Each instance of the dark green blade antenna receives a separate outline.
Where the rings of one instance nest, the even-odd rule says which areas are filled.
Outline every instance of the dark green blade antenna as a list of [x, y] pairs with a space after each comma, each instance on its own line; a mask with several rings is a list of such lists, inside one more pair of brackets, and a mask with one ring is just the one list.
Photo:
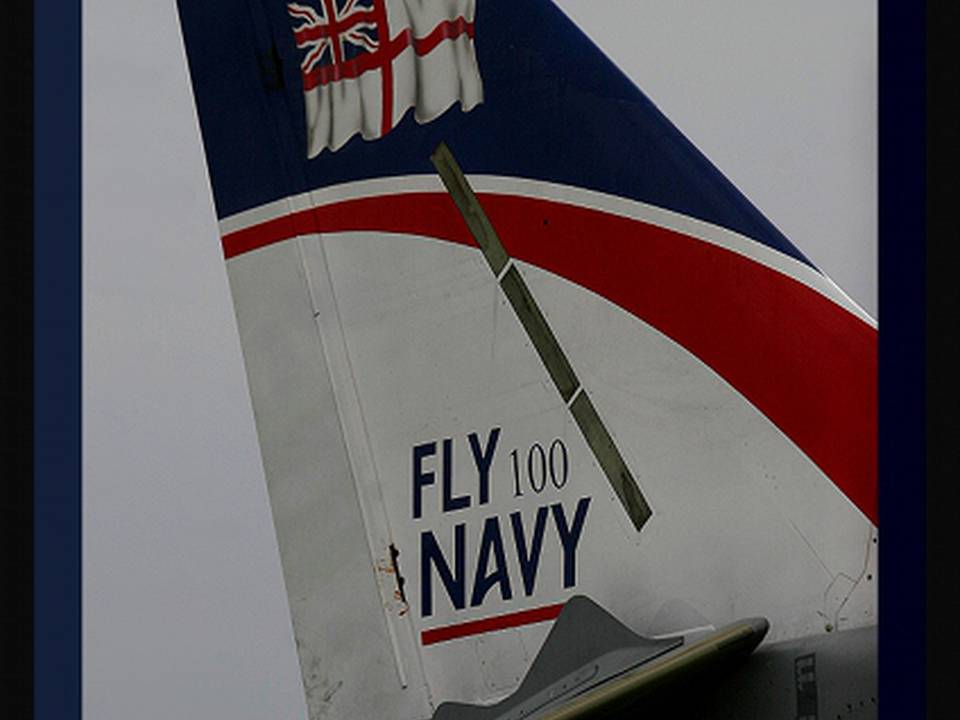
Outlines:
[[553, 333], [518, 269], [507, 253], [481, 205], [448, 147], [442, 141], [431, 156], [431, 160], [461, 214], [553, 381], [560, 395], [570, 411], [605, 475], [638, 532], [652, 515], [651, 509]]

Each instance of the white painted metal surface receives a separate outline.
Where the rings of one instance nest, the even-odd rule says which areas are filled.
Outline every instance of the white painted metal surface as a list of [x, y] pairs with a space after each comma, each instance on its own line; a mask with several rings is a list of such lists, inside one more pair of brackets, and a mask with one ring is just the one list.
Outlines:
[[[311, 717], [410, 717], [426, 717], [441, 700], [483, 701], [503, 697], [517, 686], [550, 626], [542, 621], [487, 632], [454, 628], [559, 604], [575, 593], [587, 594], [641, 634], [659, 635], [759, 614], [771, 619], [770, 641], [875, 622], [875, 528], [790, 440], [712, 370], [670, 339], [603, 298], [545, 271], [519, 263], [523, 275], [653, 508], [654, 516], [637, 535], [478, 250], [423, 237], [383, 233], [341, 233], [296, 238], [232, 258], [228, 263]], [[444, 584], [439, 559], [457, 576], [457, 532], [463, 545], [459, 582]], [[538, 522], [543, 526], [539, 561], [530, 544]], [[395, 544], [404, 598], [391, 563], [389, 544]], [[484, 460], [489, 458], [487, 499], [481, 494]], [[573, 521], [579, 506], [584, 514], [580, 535]], [[435, 562], [423, 564], [433, 539]], [[444, 509], [446, 465], [450, 484]], [[570, 473], [562, 473], [564, 449]], [[552, 447], [555, 475], [548, 473]]]

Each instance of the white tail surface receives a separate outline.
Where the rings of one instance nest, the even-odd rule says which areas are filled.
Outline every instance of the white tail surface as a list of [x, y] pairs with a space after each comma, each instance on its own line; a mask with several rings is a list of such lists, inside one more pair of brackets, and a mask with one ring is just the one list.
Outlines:
[[489, 701], [515, 690], [564, 600], [585, 593], [649, 636], [761, 614], [771, 619], [771, 640], [875, 622], [875, 530], [870, 522], [778, 428], [695, 356], [653, 328], [596, 294], [528, 264], [517, 264], [654, 510], [640, 534], [631, 523], [478, 249], [394, 233], [352, 232], [300, 236], [230, 259], [228, 263], [311, 717], [359, 717], [396, 707], [398, 717], [426, 717], [440, 700]]

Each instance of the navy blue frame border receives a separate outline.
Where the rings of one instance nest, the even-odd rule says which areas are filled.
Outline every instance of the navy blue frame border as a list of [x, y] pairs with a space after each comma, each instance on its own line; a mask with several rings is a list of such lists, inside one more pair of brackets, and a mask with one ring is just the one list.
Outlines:
[[880, 538], [879, 691], [878, 706], [880, 718], [925, 718], [926, 544], [925, 325], [926, 165], [925, 158], [926, 114], [925, 8], [923, 4], [882, 0], [879, 4], [879, 315], [879, 514]]
[[[44, 32], [35, 35], [34, 54], [34, 291], [34, 525], [34, 684], [35, 718], [47, 720], [81, 717], [81, 439], [80, 276], [81, 266], [80, 3], [76, 0], [34, 0], [34, 23], [42, 20]], [[880, 1], [879, 211], [880, 231], [880, 513], [882, 529], [880, 608], [880, 713], [883, 718], [922, 717], [925, 713], [925, 405], [924, 401], [925, 203], [925, 16], [922, 4]]]
[[69, 720], [81, 716], [81, 296], [81, 4], [79, 0], [34, 0], [33, 26], [44, 31], [35, 33], [34, 52], [34, 592], [34, 717], [40, 720]]

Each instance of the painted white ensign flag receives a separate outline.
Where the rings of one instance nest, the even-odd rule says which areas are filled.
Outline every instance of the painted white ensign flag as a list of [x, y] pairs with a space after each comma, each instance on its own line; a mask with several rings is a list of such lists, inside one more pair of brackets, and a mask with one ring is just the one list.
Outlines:
[[482, 102], [482, 84], [473, 46], [475, 0], [312, 0], [287, 4], [297, 47], [303, 52], [301, 63], [306, 115], [308, 157], [314, 158], [327, 148], [335, 152], [357, 133], [367, 140], [382, 137], [396, 125], [411, 107], [418, 123], [431, 122], [458, 100], [464, 112]]

